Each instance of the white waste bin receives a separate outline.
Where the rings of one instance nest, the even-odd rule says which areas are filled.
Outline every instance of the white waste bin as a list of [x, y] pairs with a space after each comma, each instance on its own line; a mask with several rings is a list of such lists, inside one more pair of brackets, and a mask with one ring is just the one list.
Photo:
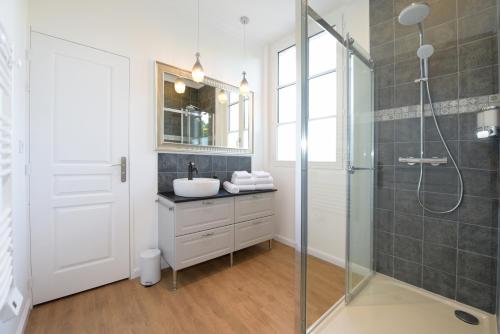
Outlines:
[[161, 278], [160, 257], [160, 249], [148, 249], [141, 252], [140, 255], [141, 282], [142, 285], [147, 286], [151, 286], [159, 282]]

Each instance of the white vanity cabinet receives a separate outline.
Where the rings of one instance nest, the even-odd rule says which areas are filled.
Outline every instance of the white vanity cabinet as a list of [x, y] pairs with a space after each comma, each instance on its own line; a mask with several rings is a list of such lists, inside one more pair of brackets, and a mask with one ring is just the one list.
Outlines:
[[178, 202], [175, 196], [167, 197], [159, 196], [158, 203], [158, 233], [159, 247], [165, 260], [173, 269], [173, 285], [175, 290], [177, 281], [176, 277], [178, 270], [225, 255], [230, 254], [230, 262], [232, 266], [233, 252], [262, 242], [269, 241], [269, 247], [274, 234], [274, 192], [242, 194], [228, 197], [205, 199]]

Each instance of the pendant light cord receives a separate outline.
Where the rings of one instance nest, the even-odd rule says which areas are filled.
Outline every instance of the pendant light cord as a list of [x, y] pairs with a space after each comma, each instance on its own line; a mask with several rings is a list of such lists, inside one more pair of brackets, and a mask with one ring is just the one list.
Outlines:
[[196, 46], [197, 52], [199, 52], [199, 48], [200, 32], [200, 0], [197, 0], [197, 42]]

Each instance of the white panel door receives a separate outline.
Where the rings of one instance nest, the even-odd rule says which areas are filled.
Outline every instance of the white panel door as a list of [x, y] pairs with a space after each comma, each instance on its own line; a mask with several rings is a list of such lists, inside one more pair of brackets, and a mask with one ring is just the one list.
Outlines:
[[122, 157], [128, 158], [128, 124], [129, 62], [127, 58], [37, 33], [31, 34], [30, 94], [30, 207], [33, 292], [34, 305], [129, 277], [129, 192], [128, 177], [122, 181], [120, 161]]

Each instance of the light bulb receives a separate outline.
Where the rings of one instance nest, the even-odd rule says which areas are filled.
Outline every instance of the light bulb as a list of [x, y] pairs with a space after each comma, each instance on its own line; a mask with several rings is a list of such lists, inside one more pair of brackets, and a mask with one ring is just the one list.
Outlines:
[[246, 96], [248, 95], [250, 91], [248, 82], [246, 78], [246, 72], [244, 71], [241, 73], [243, 74], [243, 78], [240, 84], [240, 93], [242, 96]]
[[199, 60], [200, 54], [198, 51], [196, 54], [196, 61], [192, 69], [192, 77], [195, 82], [199, 83], [203, 82], [205, 75], [204, 70]]
[[218, 94], [218, 99], [219, 103], [224, 105], [227, 104], [228, 100], [228, 97], [226, 93], [223, 89], [221, 89]]
[[179, 94], [183, 94], [185, 92], [186, 86], [184, 82], [181, 78], [177, 78], [174, 83], [174, 87], [175, 91]]

